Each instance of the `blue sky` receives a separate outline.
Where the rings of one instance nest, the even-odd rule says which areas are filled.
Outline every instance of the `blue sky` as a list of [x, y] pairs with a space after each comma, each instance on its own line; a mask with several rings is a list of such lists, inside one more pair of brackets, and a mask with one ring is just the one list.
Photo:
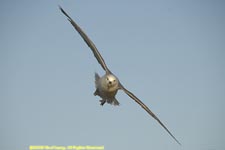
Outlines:
[[[0, 62], [1, 72], [0, 116], [1, 120], [0, 129], [0, 149], [8, 150], [21, 149], [28, 149], [29, 145], [104, 145], [106, 150], [116, 149], [121, 150], [127, 149], [132, 150], [140, 149], [175, 150], [221, 150], [225, 149], [225, 63], [225, 2], [217, 0], [163, 1], [146, 0], [134, 1], [122, 0], [106, 1], [102, 0], [88, 1], [84, 0], [68, 1], [57, 1], [43, 0], [35, 1], [23, 0], [19, 1], [3, 0], [0, 6]], [[99, 97], [94, 97], [94, 72], [104, 75], [103, 71], [82, 39], [74, 30], [63, 14], [58, 10], [58, 5], [62, 6], [75, 21], [81, 26], [96, 45], [109, 67], [125, 86], [144, 102], [161, 120], [182, 144], [180, 147], [154, 119], [150, 118], [145, 111], [126, 95], [122, 92], [118, 93], [117, 98], [122, 106], [116, 107], [107, 104], [103, 108], [99, 104]]]

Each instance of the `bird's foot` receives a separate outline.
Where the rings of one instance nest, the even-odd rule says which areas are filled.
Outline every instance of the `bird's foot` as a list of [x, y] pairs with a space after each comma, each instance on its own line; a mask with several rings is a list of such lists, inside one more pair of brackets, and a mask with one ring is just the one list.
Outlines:
[[94, 96], [99, 95], [99, 92], [96, 88], [96, 90], [93, 94]]
[[106, 100], [98, 100], [102, 103], [99, 104], [102, 106], [105, 104]]

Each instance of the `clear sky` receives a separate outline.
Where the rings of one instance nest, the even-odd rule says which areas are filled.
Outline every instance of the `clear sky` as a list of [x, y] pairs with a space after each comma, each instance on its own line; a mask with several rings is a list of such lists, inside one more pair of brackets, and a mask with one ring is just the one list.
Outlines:
[[[88, 1], [84, 0], [63, 1], [57, 0], [53, 1], [47, 0], [2, 0], [0, 7], [0, 72], [0, 150], [26, 150], [31, 145], [61, 145], [65, 146], [72, 145], [104, 145], [105, 150], [135, 150], [139, 149], [168, 150], [225, 150], [225, 145], [225, 19], [225, 0], [189, 0], [185, 1], [149, 0], [115, 0], [111, 1], [99, 0]], [[107, 104], [103, 107], [100, 106], [99, 97], [94, 97], [94, 72], [104, 75], [103, 71], [88, 47], [59, 10], [58, 5], [62, 6], [70, 15], [85, 31], [95, 44], [104, 58], [108, 66], [126, 87], [144, 102], [162, 121], [182, 144], [180, 147], [155, 120], [150, 117], [146, 112], [131, 99], [120, 90], [117, 97], [122, 106], [116, 107]]]

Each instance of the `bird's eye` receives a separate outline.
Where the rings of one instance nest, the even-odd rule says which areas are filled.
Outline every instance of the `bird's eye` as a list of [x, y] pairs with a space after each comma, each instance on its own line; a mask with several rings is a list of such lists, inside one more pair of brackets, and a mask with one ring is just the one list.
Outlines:
[[109, 80], [108, 77], [105, 79]]
[[114, 79], [113, 81], [115, 82], [117, 80]]

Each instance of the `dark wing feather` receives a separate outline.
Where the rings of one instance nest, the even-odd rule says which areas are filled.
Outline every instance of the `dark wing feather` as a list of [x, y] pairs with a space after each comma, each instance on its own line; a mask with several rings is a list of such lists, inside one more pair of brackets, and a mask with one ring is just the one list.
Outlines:
[[110, 72], [107, 66], [106, 65], [104, 60], [94, 44], [82, 30], [68, 14], [59, 6], [59, 7], [61, 11], [68, 19], [73, 26], [83, 39], [86, 43], [91, 49], [94, 55], [99, 63], [106, 72]]
[[147, 111], [148, 114], [152, 116], [156, 121], [157, 119], [157, 121], [169, 134], [180, 146], [181, 144], [172, 134], [167, 128], [158, 118], [145, 104], [132, 93], [125, 88], [121, 85], [120, 85], [122, 90], [131, 98], [136, 102], [146, 111]]

